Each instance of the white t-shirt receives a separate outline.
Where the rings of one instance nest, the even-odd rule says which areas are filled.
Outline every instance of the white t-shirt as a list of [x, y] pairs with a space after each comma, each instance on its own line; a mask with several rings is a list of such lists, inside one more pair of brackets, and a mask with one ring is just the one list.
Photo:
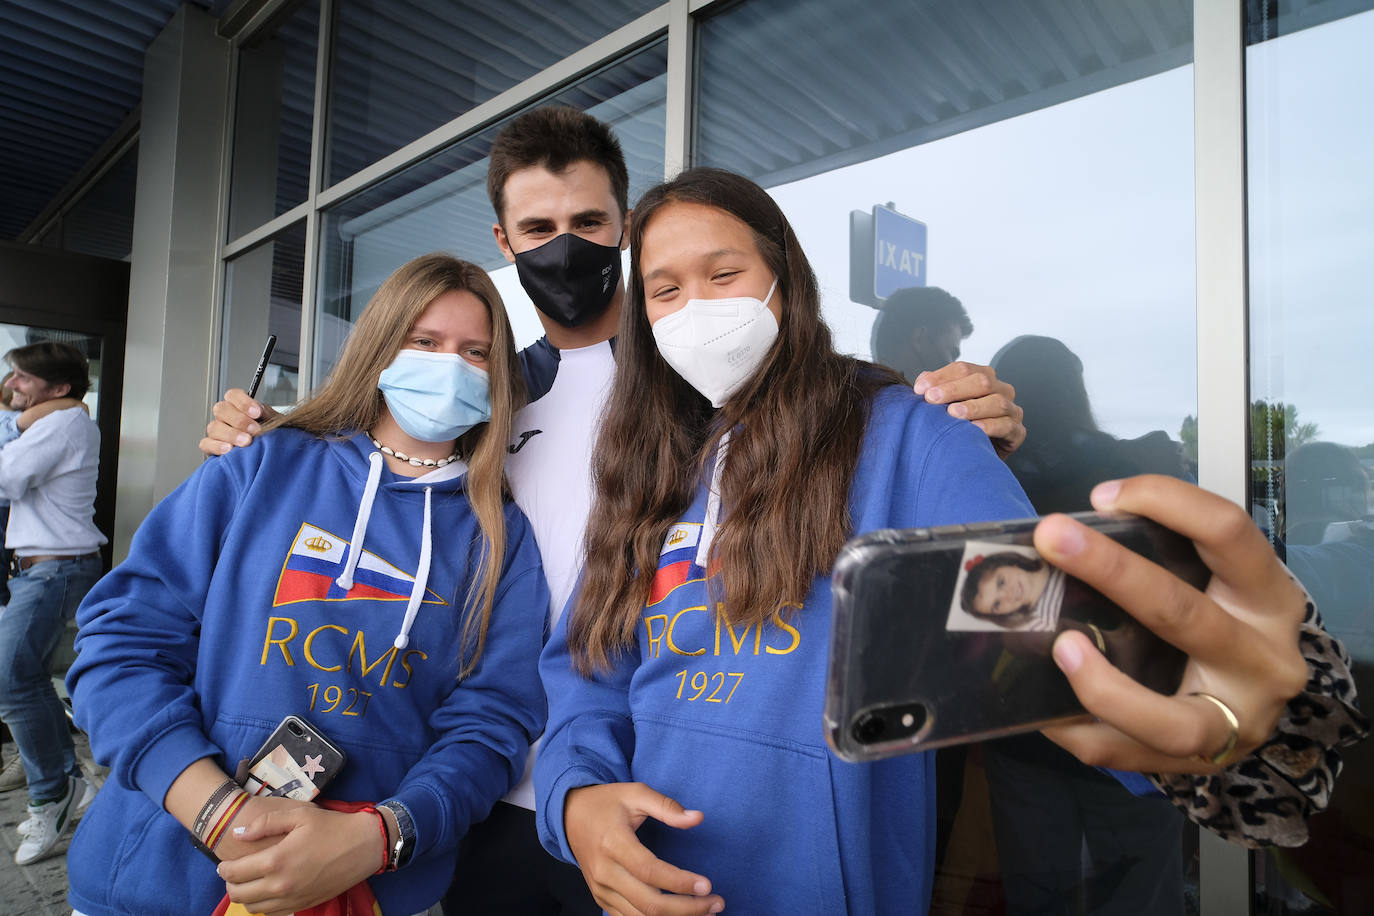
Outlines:
[[[592, 502], [591, 461], [602, 412], [611, 388], [615, 365], [610, 341], [584, 348], [556, 351], [543, 340], [524, 351], [528, 381], [533, 375], [531, 402], [514, 416], [513, 438], [506, 459], [506, 473], [517, 504], [530, 521], [541, 556], [550, 594], [550, 626], [557, 622], [575, 586], [583, 558], [583, 537]], [[535, 806], [531, 776], [537, 743], [531, 747], [523, 780], [506, 796], [505, 801], [533, 810]], [[540, 391], [539, 378], [547, 384], [550, 374], [553, 380], [545, 393]]]

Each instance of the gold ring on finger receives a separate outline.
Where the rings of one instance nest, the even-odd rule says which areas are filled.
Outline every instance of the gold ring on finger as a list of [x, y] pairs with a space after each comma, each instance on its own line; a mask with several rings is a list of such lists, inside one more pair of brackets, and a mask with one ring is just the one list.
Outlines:
[[1239, 725], [1238, 718], [1228, 705], [1216, 696], [1205, 692], [1192, 692], [1190, 696], [1202, 698], [1210, 702], [1220, 709], [1227, 721], [1229, 728], [1229, 734], [1225, 743], [1219, 752], [1211, 756], [1200, 754], [1194, 755], [1194, 759], [1204, 763], [1220, 766], [1226, 766], [1233, 762], [1233, 755], [1237, 748], [1239, 733]]

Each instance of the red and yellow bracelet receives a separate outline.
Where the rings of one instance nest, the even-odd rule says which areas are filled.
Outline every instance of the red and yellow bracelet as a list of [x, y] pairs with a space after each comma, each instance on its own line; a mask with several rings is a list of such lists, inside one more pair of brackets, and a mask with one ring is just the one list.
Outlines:
[[208, 848], [213, 851], [236, 815], [249, 797], [247, 793], [241, 791], [229, 804], [206, 836], [203, 841]]

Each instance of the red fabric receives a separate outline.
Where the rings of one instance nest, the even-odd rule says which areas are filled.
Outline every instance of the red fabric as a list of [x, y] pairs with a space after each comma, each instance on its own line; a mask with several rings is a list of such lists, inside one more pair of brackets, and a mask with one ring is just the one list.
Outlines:
[[[381, 909], [367, 882], [363, 881], [337, 897], [304, 910], [297, 911], [296, 916], [383, 916]], [[226, 893], [210, 916], [251, 916], [251, 912], [239, 904], [231, 903]], [[323, 808], [350, 814], [373, 806], [368, 802], [344, 802], [328, 800], [317, 802]]]

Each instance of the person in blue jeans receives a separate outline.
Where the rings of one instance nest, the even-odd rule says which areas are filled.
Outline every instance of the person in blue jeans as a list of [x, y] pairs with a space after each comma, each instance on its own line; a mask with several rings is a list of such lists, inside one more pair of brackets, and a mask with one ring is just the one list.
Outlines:
[[[103, 569], [99, 549], [107, 540], [93, 523], [99, 448], [99, 430], [87, 412], [74, 404], [35, 419], [20, 435], [0, 447], [0, 496], [11, 501], [5, 544], [14, 554], [9, 601], [0, 612], [0, 717], [11, 731], [22, 764], [30, 796], [28, 820], [19, 826], [22, 841], [15, 855], [16, 864], [27, 865], [49, 854], [69, 828], [86, 790], [63, 707], [50, 681], [49, 666], [66, 624]], [[9, 351], [5, 358], [10, 370], [2, 385], [12, 392], [11, 404], [21, 411], [50, 402], [84, 397], [90, 380], [86, 358], [71, 345], [45, 340]]]
[[[3, 441], [17, 437], [19, 433], [16, 425], [20, 412], [11, 407], [12, 390], [0, 384], [0, 427], [14, 428], [13, 434]], [[12, 556], [12, 551], [0, 544], [0, 606], [9, 602], [8, 577]], [[9, 514], [9, 501], [0, 497], [0, 530], [7, 526]], [[0, 779], [0, 791], [5, 791], [2, 781]]]

